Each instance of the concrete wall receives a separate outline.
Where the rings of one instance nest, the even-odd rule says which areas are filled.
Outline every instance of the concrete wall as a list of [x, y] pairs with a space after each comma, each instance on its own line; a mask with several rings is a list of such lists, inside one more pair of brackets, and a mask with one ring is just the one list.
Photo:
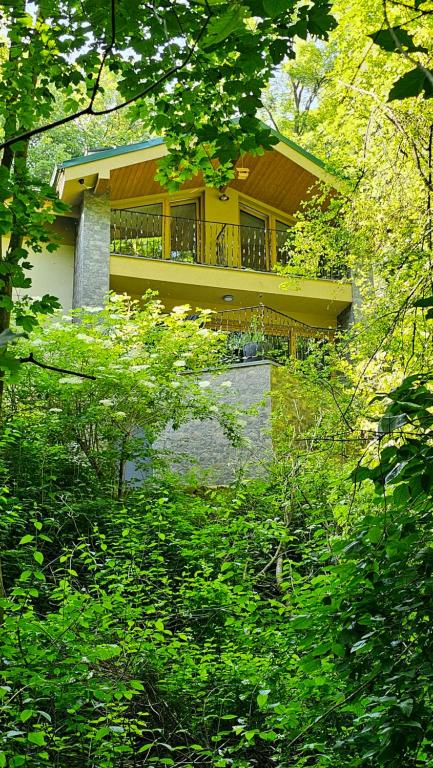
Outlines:
[[176, 430], [167, 428], [153, 447], [165, 455], [174, 471], [184, 473], [193, 468], [208, 484], [227, 484], [233, 482], [241, 474], [247, 477], [260, 477], [265, 475], [268, 462], [272, 457], [271, 418], [271, 401], [269, 394], [271, 387], [271, 374], [275, 364], [266, 360], [235, 365], [222, 374], [203, 373], [203, 379], [210, 381], [213, 389], [221, 395], [221, 399], [224, 403], [246, 409], [259, 404], [256, 415], [241, 415], [244, 445], [237, 447], [232, 446], [218, 423], [212, 419], [204, 421], [190, 421]]
[[168, 427], [153, 448], [166, 455], [173, 470], [182, 473], [194, 468], [201, 477], [209, 484], [227, 484], [233, 482], [241, 474], [247, 477], [259, 477], [265, 475], [268, 462], [272, 457], [271, 418], [271, 400], [269, 396], [272, 372], [276, 365], [268, 360], [248, 363], [241, 363], [233, 366], [226, 372], [222, 374], [203, 373], [203, 379], [211, 381], [212, 388], [220, 394], [223, 402], [246, 409], [260, 403], [256, 415], [242, 415], [243, 428], [242, 430], [245, 443], [242, 447], [232, 447], [220, 426], [215, 420], [191, 421], [183, 425], [176, 431]]
[[[48, 293], [58, 298], [64, 310], [71, 310], [72, 302], [74, 267], [75, 220], [69, 217], [59, 216], [56, 220], [48, 229], [60, 243], [56, 251], [51, 253], [45, 250], [40, 253], [29, 252], [29, 260], [34, 267], [25, 274], [31, 279], [32, 283], [29, 289], [15, 289], [13, 297], [20, 298], [27, 296], [38, 298]], [[8, 243], [8, 238], [2, 238], [2, 246], [5, 253]]]
[[96, 196], [92, 191], [86, 190], [83, 194], [83, 199], [75, 251], [75, 259], [73, 301], [74, 307], [103, 306], [105, 297], [109, 290], [110, 264], [110, 201], [108, 192]]
[[53, 253], [45, 252], [31, 255], [31, 261], [33, 268], [29, 273], [32, 283], [30, 290], [16, 289], [16, 296], [29, 295], [34, 298], [42, 296], [47, 293], [58, 298], [63, 309], [68, 312], [72, 307], [72, 292], [74, 269], [74, 247], [70, 245], [63, 245]]

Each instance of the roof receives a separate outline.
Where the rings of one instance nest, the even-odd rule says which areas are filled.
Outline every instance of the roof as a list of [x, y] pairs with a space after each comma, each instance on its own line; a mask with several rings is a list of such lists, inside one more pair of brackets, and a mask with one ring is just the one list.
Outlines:
[[274, 129], [270, 129], [272, 134], [281, 142], [285, 144], [315, 164], [322, 169], [326, 169], [326, 166], [324, 162], [308, 151], [303, 148], [295, 142], [282, 134], [278, 131]]
[[164, 139], [158, 137], [152, 139], [127, 145], [122, 145], [118, 147], [108, 148], [100, 151], [92, 152], [83, 156], [77, 156], [58, 164], [56, 168], [61, 169], [92, 162], [99, 160], [145, 149], [164, 144]]
[[[164, 145], [165, 141], [160, 136], [146, 141], [105, 149], [100, 151], [91, 152], [87, 155], [74, 157], [57, 165], [58, 170], [112, 157], [146, 149], [160, 145]], [[322, 169], [326, 169], [325, 163], [314, 155], [303, 148], [295, 142], [274, 129], [270, 129], [271, 133], [282, 143], [289, 147]]]

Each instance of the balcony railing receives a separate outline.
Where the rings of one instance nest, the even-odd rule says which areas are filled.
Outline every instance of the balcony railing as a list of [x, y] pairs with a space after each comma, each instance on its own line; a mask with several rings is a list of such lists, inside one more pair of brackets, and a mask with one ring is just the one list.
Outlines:
[[335, 330], [315, 327], [304, 324], [285, 314], [261, 304], [254, 306], [231, 309], [213, 313], [209, 318], [209, 325], [216, 330], [227, 334], [227, 355], [229, 361], [243, 361], [263, 358], [281, 360], [291, 357], [303, 361], [313, 351], [317, 354], [320, 348], [325, 355], [327, 344], [333, 341], [335, 336]]
[[[172, 261], [268, 272], [273, 271], [275, 264], [288, 264], [286, 245], [287, 231], [262, 227], [249, 226], [162, 215], [126, 209], [113, 209], [111, 213], [111, 251], [113, 255], [133, 256], [151, 259], [166, 259]], [[340, 279], [347, 276], [347, 270], [319, 266], [314, 276], [317, 278]]]

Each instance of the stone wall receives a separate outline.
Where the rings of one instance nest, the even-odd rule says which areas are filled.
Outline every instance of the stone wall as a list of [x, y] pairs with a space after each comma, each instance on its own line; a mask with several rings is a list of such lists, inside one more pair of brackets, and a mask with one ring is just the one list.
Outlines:
[[90, 189], [83, 192], [83, 200], [75, 251], [73, 302], [73, 307], [102, 307], [109, 288], [110, 250], [110, 201], [108, 192], [97, 196]]
[[269, 361], [255, 361], [231, 366], [224, 374], [203, 373], [203, 379], [211, 380], [211, 385], [217, 392], [224, 393], [221, 397], [224, 403], [246, 409], [258, 404], [257, 413], [250, 415], [242, 415], [244, 444], [240, 447], [232, 446], [220, 426], [215, 420], [191, 421], [183, 425], [178, 429], [167, 428], [154, 446], [158, 452], [165, 454], [174, 471], [182, 473], [192, 469], [209, 484], [229, 484], [241, 475], [247, 478], [265, 476], [268, 462], [272, 457], [271, 416], [271, 400], [270, 396], [272, 372], [277, 365]]

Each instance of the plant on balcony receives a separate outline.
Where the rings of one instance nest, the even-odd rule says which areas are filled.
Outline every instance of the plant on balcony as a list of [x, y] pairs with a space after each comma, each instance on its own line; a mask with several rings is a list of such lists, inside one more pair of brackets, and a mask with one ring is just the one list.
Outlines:
[[180, 250], [178, 251], [171, 251], [170, 258], [171, 260], [184, 263], [195, 263], [196, 259], [193, 252], [190, 250]]
[[231, 333], [228, 338], [227, 344], [229, 352], [240, 360], [248, 360], [261, 358], [265, 350], [266, 336], [258, 318], [254, 317], [245, 331]]

